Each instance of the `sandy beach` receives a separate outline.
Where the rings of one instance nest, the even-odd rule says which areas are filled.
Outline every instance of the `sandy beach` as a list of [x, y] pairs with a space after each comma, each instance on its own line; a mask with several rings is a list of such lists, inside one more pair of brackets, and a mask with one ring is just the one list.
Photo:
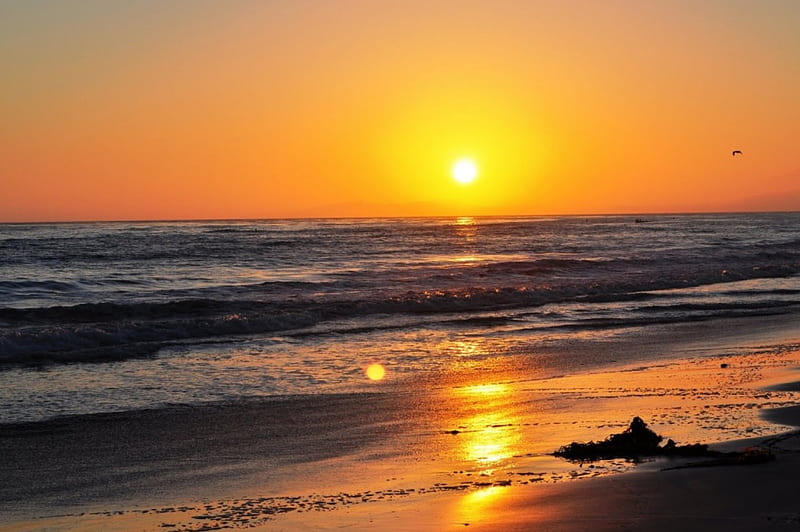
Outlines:
[[[619, 530], [792, 530], [800, 526], [800, 514], [791, 488], [800, 470], [797, 402], [800, 356], [791, 319], [763, 319], [762, 327], [737, 328], [735, 321], [686, 325], [650, 333], [648, 342], [634, 336], [572, 347], [614, 354], [614, 361], [550, 377], [540, 360], [539, 374], [520, 359], [476, 367], [437, 384], [383, 383], [372, 393], [256, 399], [231, 403], [59, 418], [45, 423], [8, 425], [1, 434], [0, 505], [4, 527], [11, 530], [207, 530], [245, 527], [268, 530], [340, 529], [389, 530]], [[763, 448], [775, 453], [776, 461], [759, 465], [673, 468], [703, 459], [661, 459], [635, 464], [622, 459], [580, 464], [557, 458], [551, 452], [572, 441], [598, 440], [623, 429], [634, 415], [641, 416], [659, 433], [680, 443], [710, 442], [715, 449]], [[628, 354], [658, 345], [664, 353], [647, 364], [625, 362]]]

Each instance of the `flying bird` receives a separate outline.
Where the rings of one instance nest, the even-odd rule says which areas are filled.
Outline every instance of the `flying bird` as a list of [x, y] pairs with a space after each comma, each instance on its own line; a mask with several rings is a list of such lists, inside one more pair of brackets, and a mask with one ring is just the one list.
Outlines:
[[742, 155], [742, 151], [740, 150], [733, 150], [731, 155], [735, 157], [738, 153], [738, 155]]

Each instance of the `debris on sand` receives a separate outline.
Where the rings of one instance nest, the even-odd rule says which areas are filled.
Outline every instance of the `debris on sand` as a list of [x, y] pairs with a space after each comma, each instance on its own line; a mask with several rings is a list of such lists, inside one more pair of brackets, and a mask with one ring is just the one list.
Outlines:
[[621, 433], [614, 434], [602, 441], [597, 442], [591, 441], [587, 443], [574, 442], [559, 449], [553, 455], [574, 461], [592, 461], [604, 459], [624, 458], [632, 459], [655, 456], [704, 456], [708, 454], [708, 448], [705, 444], [679, 445], [669, 439], [665, 445], [661, 445], [663, 437], [652, 431], [640, 417], [634, 417], [628, 428]]
[[575, 442], [560, 448], [554, 455], [573, 461], [585, 462], [606, 459], [624, 458], [634, 460], [642, 458], [659, 456], [668, 457], [709, 457], [715, 459], [679, 467], [699, 467], [721, 465], [742, 465], [769, 462], [776, 458], [770, 451], [750, 447], [742, 452], [721, 452], [709, 450], [706, 444], [677, 445], [671, 438], [662, 446], [663, 437], [647, 427], [646, 423], [639, 417], [635, 417], [628, 428], [621, 433], [611, 435], [603, 441], [583, 443]]

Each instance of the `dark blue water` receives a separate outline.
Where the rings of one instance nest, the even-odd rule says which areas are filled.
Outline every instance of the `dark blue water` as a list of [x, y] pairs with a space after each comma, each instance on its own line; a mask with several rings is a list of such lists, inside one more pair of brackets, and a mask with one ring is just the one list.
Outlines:
[[443, 370], [452, 356], [501, 356], [515, 345], [659, 324], [725, 317], [797, 312], [800, 305], [800, 214], [736, 214], [629, 217], [406, 219], [0, 225], [0, 381], [0, 406], [8, 419], [35, 419], [59, 414], [275, 394], [310, 393], [346, 387], [361, 378], [366, 361], [378, 360], [404, 372]]

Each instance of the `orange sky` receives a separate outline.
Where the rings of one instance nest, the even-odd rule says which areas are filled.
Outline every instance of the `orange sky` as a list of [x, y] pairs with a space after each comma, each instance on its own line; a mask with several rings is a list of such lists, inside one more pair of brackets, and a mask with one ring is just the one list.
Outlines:
[[[589, 213], [800, 209], [800, 3], [794, 0], [654, 1], [322, 1], [73, 1], [13, 0], [0, 4], [0, 221]], [[480, 167], [479, 179], [467, 187], [454, 182], [449, 169], [459, 157], [472, 157]]]

